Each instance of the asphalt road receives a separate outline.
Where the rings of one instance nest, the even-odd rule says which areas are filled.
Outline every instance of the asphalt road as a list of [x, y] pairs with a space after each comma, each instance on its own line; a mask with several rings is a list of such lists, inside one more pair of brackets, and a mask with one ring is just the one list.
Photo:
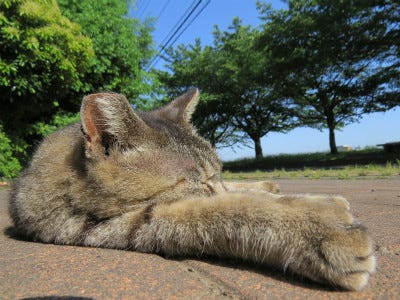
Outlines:
[[367, 227], [376, 244], [375, 249], [378, 260], [378, 269], [367, 287], [361, 292], [343, 292], [321, 286], [276, 270], [266, 270], [253, 265], [232, 261], [184, 259], [180, 260], [168, 259], [155, 255], [116, 250], [53, 245], [30, 242], [18, 239], [12, 235], [11, 223], [7, 211], [8, 189], [0, 189], [0, 299], [400, 299], [400, 178], [399, 179], [369, 180], [276, 180], [281, 186], [282, 193], [298, 193], [341, 194], [350, 201], [354, 215]]

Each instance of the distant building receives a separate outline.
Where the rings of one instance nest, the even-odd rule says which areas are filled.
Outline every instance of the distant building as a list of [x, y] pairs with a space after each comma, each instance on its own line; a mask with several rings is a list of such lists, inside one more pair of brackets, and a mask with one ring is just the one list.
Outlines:
[[353, 149], [351, 146], [347, 145], [341, 145], [343, 146], [338, 146], [337, 149], [339, 152], [343, 152], [352, 151]]
[[400, 153], [400, 142], [389, 142], [391, 143], [380, 144], [376, 146], [381, 146], [383, 147], [385, 152], [390, 153]]

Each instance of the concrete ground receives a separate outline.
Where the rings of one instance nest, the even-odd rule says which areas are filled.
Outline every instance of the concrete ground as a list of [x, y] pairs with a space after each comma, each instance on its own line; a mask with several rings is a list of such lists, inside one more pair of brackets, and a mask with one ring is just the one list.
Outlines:
[[11, 224], [7, 211], [8, 189], [0, 189], [0, 299], [400, 299], [400, 179], [381, 180], [277, 180], [283, 193], [307, 193], [340, 194], [348, 198], [351, 202], [354, 215], [367, 226], [376, 244], [376, 255], [378, 259], [378, 269], [367, 287], [361, 292], [346, 292], [334, 290], [275, 270], [268, 270], [249, 264], [240, 263], [236, 261], [211, 259], [204, 260], [192, 259], [177, 260], [164, 258], [156, 255], [114, 250], [43, 244], [19, 240], [12, 236]]

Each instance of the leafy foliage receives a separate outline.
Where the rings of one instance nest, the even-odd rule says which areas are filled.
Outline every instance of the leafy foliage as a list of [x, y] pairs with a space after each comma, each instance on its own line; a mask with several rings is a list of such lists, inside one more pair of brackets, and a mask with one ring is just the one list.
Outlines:
[[173, 90], [180, 90], [195, 84], [201, 89], [204, 95], [197, 111], [194, 116], [195, 125], [199, 128], [199, 132], [214, 144], [218, 143], [226, 146], [233, 142], [245, 142], [249, 140], [253, 141], [256, 155], [258, 158], [262, 157], [261, 138], [270, 132], [283, 132], [292, 128], [295, 120], [293, 108], [289, 99], [285, 99], [274, 93], [273, 86], [264, 83], [265, 73], [264, 65], [268, 63], [268, 57], [254, 48], [254, 42], [258, 39], [259, 31], [242, 25], [240, 19], [235, 19], [227, 32], [221, 32], [217, 26], [214, 33], [214, 45], [201, 48], [200, 40], [193, 46], [186, 47], [181, 45], [175, 50], [169, 50], [170, 60], [169, 66], [174, 75], [167, 74], [160, 78]]
[[[152, 90], [152, 82], [156, 79], [152, 75], [144, 72], [143, 69], [153, 55], [151, 31], [152, 29], [150, 20], [141, 24], [139, 20], [127, 17], [129, 5], [131, 1], [109, 0], [59, 0], [58, 2], [64, 15], [81, 25], [83, 33], [92, 39], [95, 55], [92, 59], [90, 69], [86, 70], [85, 75], [85, 80], [89, 90], [95, 92], [109, 90], [120, 93], [125, 94], [128, 99], [137, 99], [140, 94], [149, 94]], [[145, 103], [135, 103], [141, 105]]]
[[69, 113], [60, 111], [55, 114], [50, 122], [38, 122], [34, 124], [31, 128], [32, 132], [38, 134], [39, 134], [44, 137], [46, 137], [57, 130], [73, 123], [79, 122], [80, 118], [80, 114], [78, 113]]
[[[194, 45], [185, 46], [181, 45], [174, 49], [167, 49], [169, 63], [166, 67], [170, 69], [170, 72], [159, 71], [158, 76], [160, 80], [166, 87], [168, 98], [172, 98], [177, 96], [191, 87], [195, 86], [201, 88], [201, 98], [192, 119], [200, 135], [204, 137], [214, 146], [230, 146], [241, 140], [242, 140], [235, 129], [231, 124], [231, 109], [227, 109], [226, 100], [218, 93], [218, 89], [225, 90], [224, 81], [221, 81], [223, 74], [219, 67], [223, 64], [217, 50], [210, 46], [202, 47], [200, 40], [197, 40]], [[217, 74], [221, 76], [214, 76]]]
[[21, 166], [19, 162], [13, 155], [15, 149], [14, 148], [10, 139], [6, 135], [3, 130], [2, 126], [0, 126], [0, 150], [1, 148], [0, 155], [0, 178], [4, 177], [7, 178], [12, 178], [16, 176], [19, 172], [21, 170]]
[[260, 41], [260, 46], [271, 59], [268, 67], [275, 73], [273, 79], [281, 84], [279, 93], [283, 96], [293, 97], [296, 103], [302, 106], [301, 115], [304, 125], [329, 129], [331, 153], [337, 153], [334, 130], [357, 121], [366, 113], [382, 111], [400, 104], [399, 91], [400, 66], [399, 49], [399, 32], [400, 20], [399, 5], [391, 1], [365, 2], [361, 1], [311, 0], [288, 0], [289, 10], [273, 11], [268, 5], [259, 4], [259, 8], [266, 23]]
[[1, 0], [0, 5], [0, 104], [4, 109], [0, 110], [0, 116], [5, 130], [14, 141], [19, 138], [26, 138], [27, 127], [36, 122], [48, 120], [54, 112], [58, 110], [58, 106], [69, 107], [78, 105], [79, 99], [75, 99], [70, 95], [87, 89], [83, 81], [83, 74], [93, 56], [92, 45], [90, 39], [82, 35], [79, 26], [62, 16], [55, 0]]
[[221, 32], [217, 29], [215, 33], [215, 44], [220, 50], [221, 54], [224, 58], [224, 81], [227, 86], [224, 94], [231, 100], [228, 102], [231, 109], [232, 119], [232, 123], [234, 127], [243, 132], [254, 142], [255, 154], [256, 158], [262, 158], [261, 138], [271, 132], [285, 132], [293, 128], [296, 123], [295, 110], [291, 99], [282, 97], [276, 93], [274, 85], [264, 80], [270, 75], [265, 67], [270, 62], [270, 57], [259, 51], [254, 47], [254, 43], [258, 40], [260, 32], [248, 26], [243, 26], [239, 19], [234, 19], [229, 31]]
[[[105, 90], [111, 90], [125, 94], [131, 99], [137, 98], [139, 94], [149, 93], [151, 84], [156, 81], [154, 76], [145, 74], [142, 69], [152, 55], [151, 46], [150, 23], [140, 24], [138, 20], [132, 20], [127, 17], [129, 1], [58, 1], [63, 9], [63, 16], [55, 0], [0, 0], [0, 104], [4, 109], [0, 110], [0, 119], [6, 134], [12, 141], [13, 153], [22, 161], [26, 161], [36, 141], [58, 128], [77, 119], [76, 115], [70, 112], [77, 112], [83, 94]], [[72, 23], [66, 16], [76, 21]]]

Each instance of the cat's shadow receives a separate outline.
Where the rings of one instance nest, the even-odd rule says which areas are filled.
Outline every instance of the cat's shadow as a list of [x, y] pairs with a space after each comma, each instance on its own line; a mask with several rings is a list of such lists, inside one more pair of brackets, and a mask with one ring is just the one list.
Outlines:
[[36, 242], [31, 238], [26, 236], [19, 233], [13, 226], [10, 226], [4, 229], [4, 234], [10, 238], [15, 240], [29, 242]]
[[[284, 282], [307, 289], [325, 291], [344, 291], [333, 287], [316, 283], [306, 278], [288, 271], [285, 272], [280, 269], [273, 267], [262, 265], [258, 265], [254, 263], [236, 259], [221, 258], [209, 256], [199, 257], [168, 257], [164, 255], [158, 255], [168, 260], [173, 260], [181, 263], [185, 263], [188, 269], [196, 269], [193, 265], [186, 262], [188, 259], [197, 261], [201, 263], [206, 263], [223, 268], [227, 268], [256, 273], [273, 279], [279, 281]], [[8, 237], [19, 241], [30, 242], [36, 242], [31, 238], [27, 237], [18, 233], [14, 227], [10, 226], [5, 229], [4, 232]], [[204, 273], [204, 268], [200, 267], [197, 270]], [[118, 251], [125, 251], [123, 250], [115, 250]], [[153, 253], [148, 255], [154, 255]]]
[[[307, 289], [331, 292], [334, 291], [339, 292], [344, 290], [342, 290], [334, 287], [321, 284], [315, 282], [309, 279], [296, 274], [287, 270], [285, 272], [282, 270], [272, 266], [261, 265], [257, 265], [256, 263], [245, 261], [238, 259], [233, 259], [213, 257], [208, 256], [206, 257], [192, 257], [189, 259], [197, 261], [201, 263], [207, 263], [218, 267], [234, 269], [241, 271], [245, 271], [262, 275], [273, 279], [279, 281]], [[170, 259], [181, 262], [183, 262], [188, 259], [184, 257], [175, 258], [169, 257], [165, 259]], [[192, 264], [187, 264], [188, 268], [192, 268], [195, 269]], [[204, 272], [204, 268], [200, 267], [200, 272]], [[219, 273], [223, 275], [223, 272]]]
[[40, 296], [36, 297], [31, 297], [19, 299], [22, 300], [94, 300], [94, 298], [83, 297], [69, 296]]

